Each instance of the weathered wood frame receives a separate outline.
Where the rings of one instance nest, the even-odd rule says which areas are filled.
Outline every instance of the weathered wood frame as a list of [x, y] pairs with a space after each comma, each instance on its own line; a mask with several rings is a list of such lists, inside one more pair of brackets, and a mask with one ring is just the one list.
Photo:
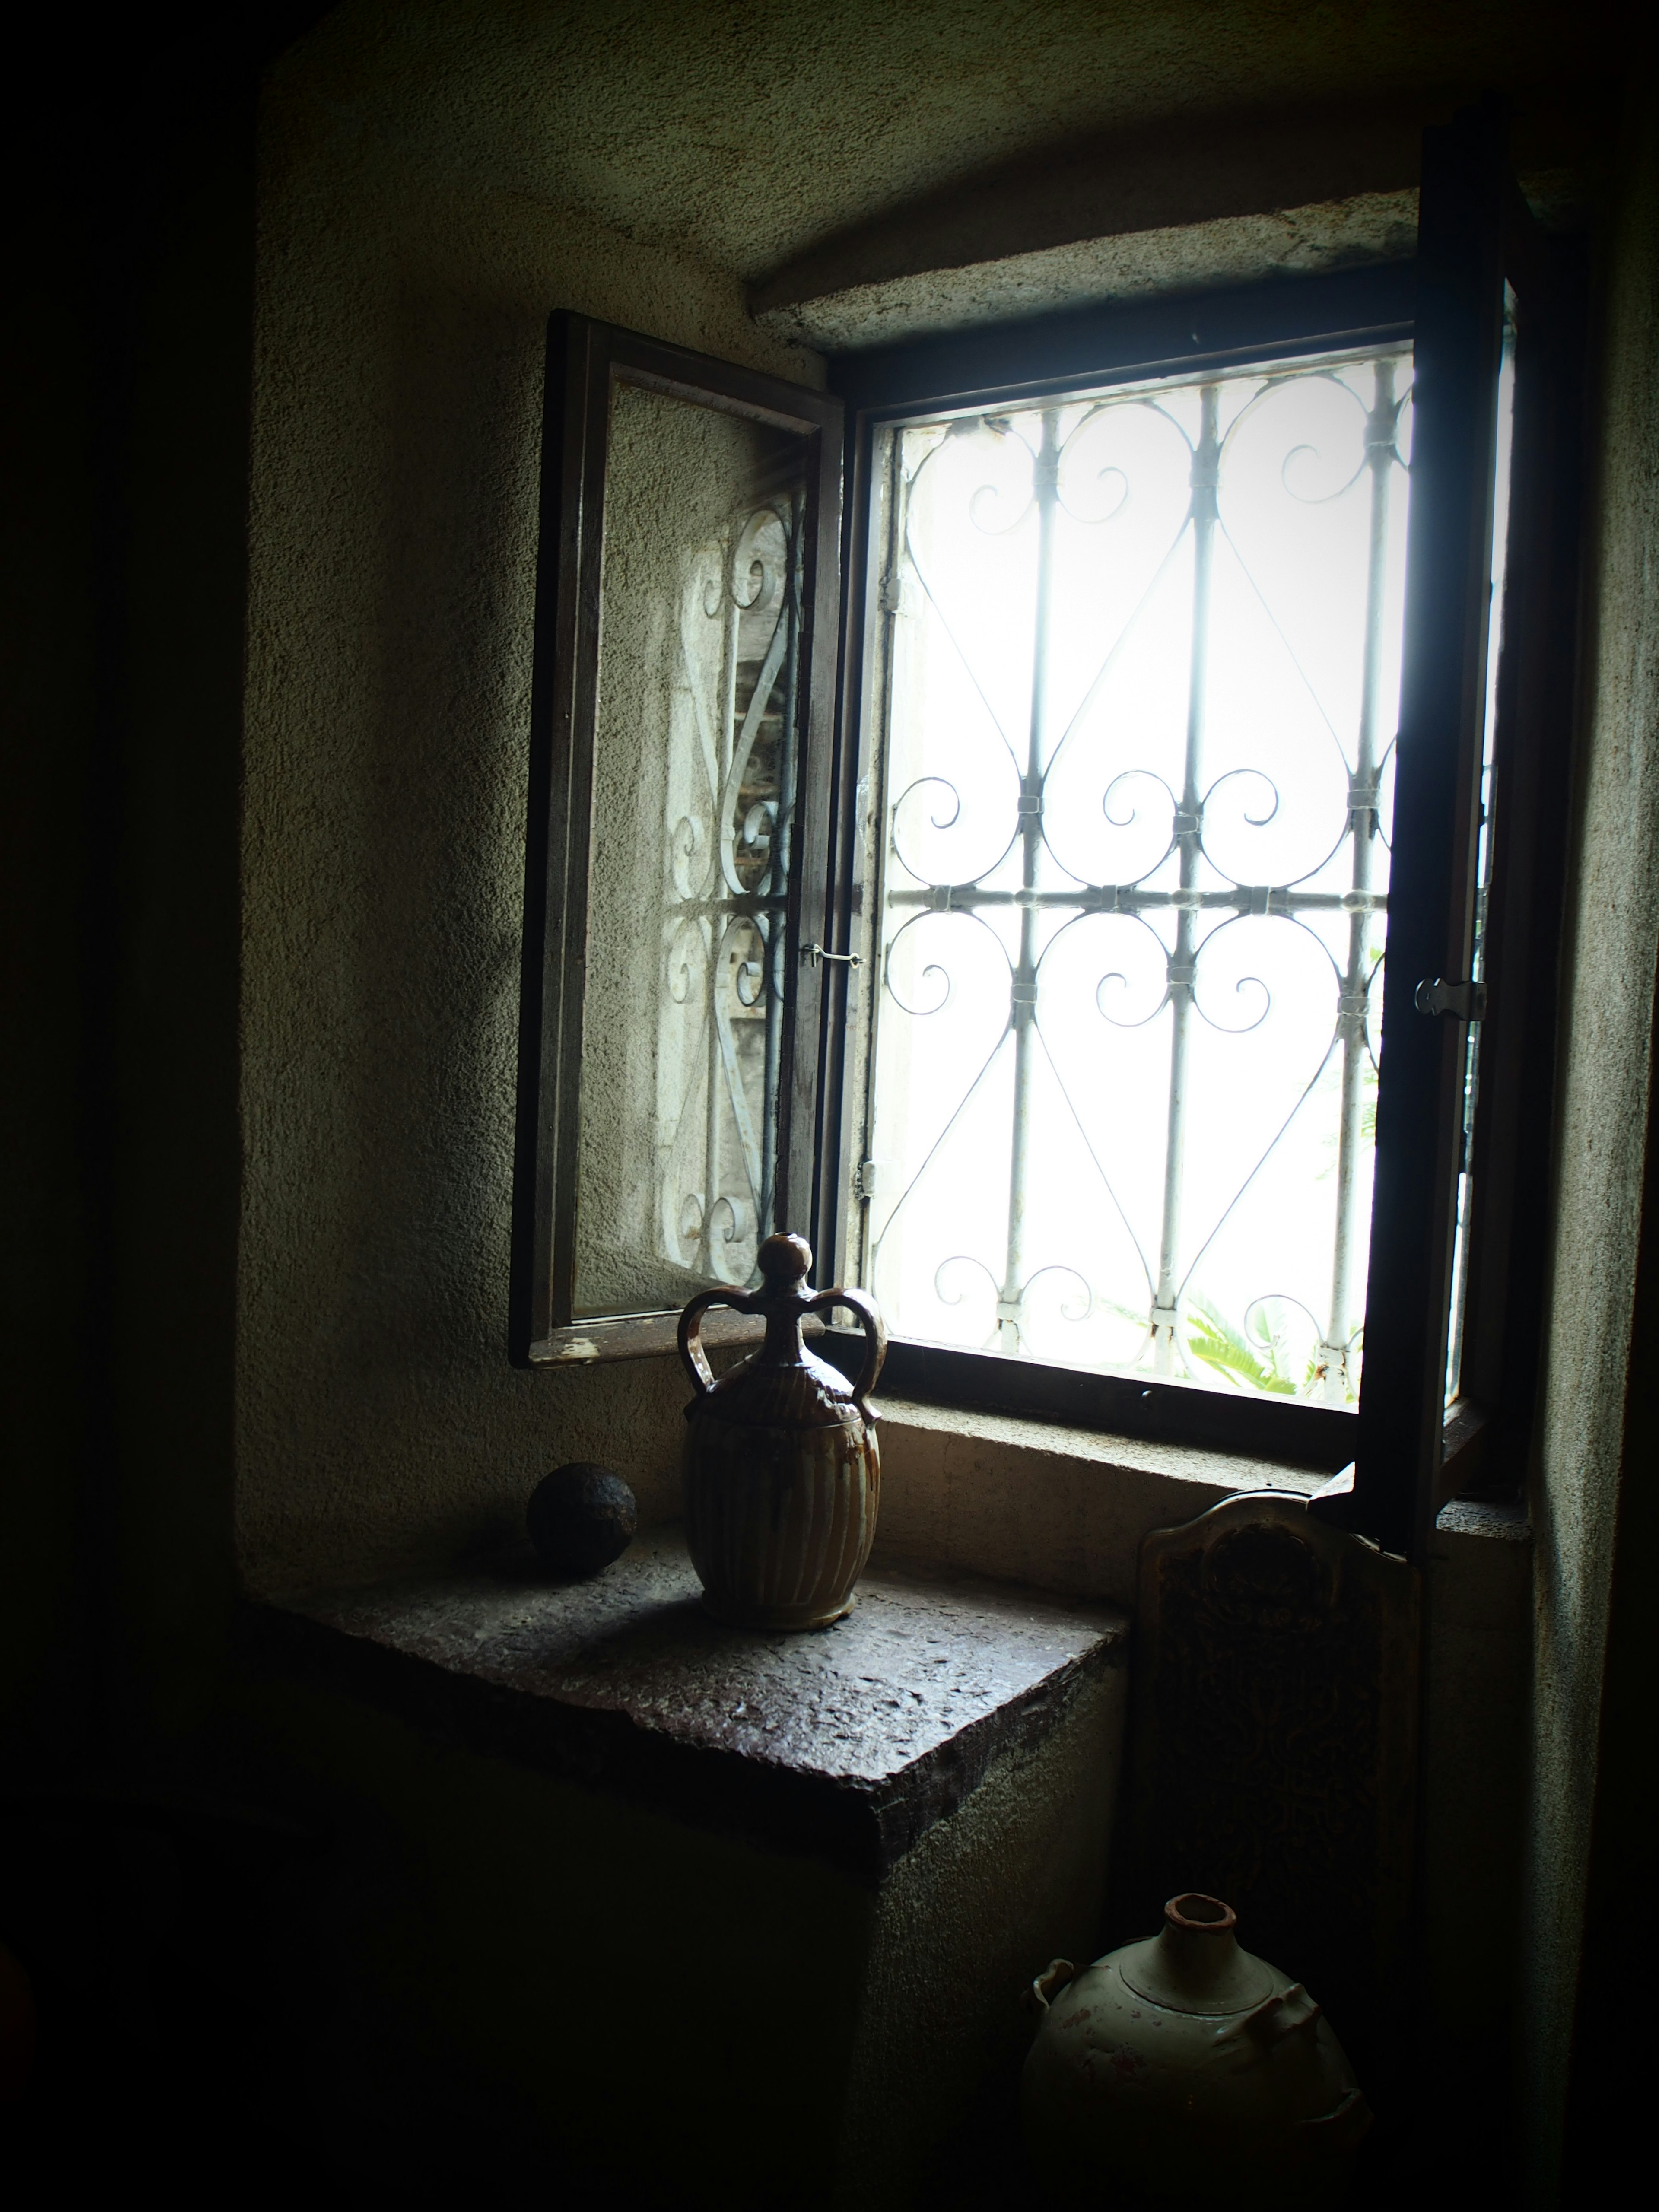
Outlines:
[[[576, 1319], [574, 1288], [593, 760], [600, 654], [601, 569], [611, 393], [617, 382], [630, 382], [797, 434], [806, 447], [807, 509], [799, 689], [797, 804], [784, 968], [790, 982], [779, 1081], [779, 1220], [805, 1211], [812, 1178], [823, 971], [802, 967], [802, 920], [823, 910], [836, 646], [833, 614], [839, 600], [842, 409], [836, 398], [564, 311], [551, 317], [548, 345], [532, 720], [509, 1327], [509, 1353], [515, 1365], [545, 1366], [672, 1351], [677, 1311]], [[708, 1328], [711, 1342], [756, 1333], [753, 1321], [734, 1313]]]
[[[1364, 1396], [1359, 1413], [1232, 1397], [1153, 1380], [1098, 1376], [894, 1340], [888, 1386], [912, 1395], [1223, 1448], [1334, 1472], [1316, 1512], [1419, 1559], [1438, 1505], [1472, 1486], [1512, 1490], [1525, 1461], [1541, 1320], [1554, 1046], [1554, 975], [1561, 921], [1576, 652], [1579, 386], [1584, 331], [1582, 267], [1572, 248], [1540, 233], [1508, 173], [1502, 111], [1489, 102], [1426, 134], [1420, 250], [1418, 261], [1066, 316], [842, 357], [833, 375], [849, 411], [849, 482], [834, 854], [825, 941], [844, 943], [863, 900], [849, 825], [872, 726], [866, 642], [876, 616], [879, 562], [869, 543], [877, 434], [905, 421], [1014, 406], [1071, 390], [1411, 339], [1418, 358], [1407, 623], [1383, 1052]], [[1443, 1406], [1467, 1024], [1416, 1011], [1419, 981], [1468, 977], [1474, 924], [1498, 376], [1507, 281], [1520, 316], [1504, 636], [1495, 734], [1497, 798], [1461, 1399], [1448, 1419]], [[842, 1094], [849, 1040], [846, 978], [836, 977], [826, 1005], [821, 1133], [812, 1237], [826, 1267], [844, 1265], [856, 1117]]]

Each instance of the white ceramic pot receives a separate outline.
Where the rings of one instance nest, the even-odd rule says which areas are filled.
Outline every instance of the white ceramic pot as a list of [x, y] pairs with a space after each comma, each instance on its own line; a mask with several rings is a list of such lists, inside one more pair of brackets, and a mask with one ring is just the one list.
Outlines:
[[1372, 2118], [1337, 2038], [1304, 1987], [1237, 1945], [1233, 1911], [1218, 1900], [1190, 1893], [1170, 1900], [1160, 1934], [1110, 1954], [1081, 1973], [1058, 1960], [1032, 1985], [1042, 2021], [1024, 2069], [1021, 2100], [1027, 2149], [1037, 2174], [1056, 2202], [1078, 2206], [1273, 2207], [1279, 2212], [1336, 2206], [1346, 2194], [1353, 2154]]

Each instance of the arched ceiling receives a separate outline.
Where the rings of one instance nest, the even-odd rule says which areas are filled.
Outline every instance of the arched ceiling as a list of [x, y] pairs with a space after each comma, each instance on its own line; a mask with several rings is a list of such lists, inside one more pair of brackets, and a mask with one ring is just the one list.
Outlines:
[[[1575, 137], [1577, 90], [1617, 70], [1617, 9], [1600, 0], [343, 0], [303, 41], [337, 83], [339, 111], [502, 189], [577, 209], [642, 240], [675, 247], [781, 298], [873, 268], [879, 275], [975, 251], [981, 232], [1000, 252], [1025, 198], [1042, 204], [1032, 243], [1099, 234], [1124, 194], [1159, 204], [1130, 206], [1124, 228], [1199, 216], [1158, 211], [1202, 202], [1201, 175], [1248, 141], [1267, 167], [1311, 118], [1324, 117], [1322, 160], [1370, 144], [1380, 184], [1402, 184], [1422, 114], [1485, 85], [1512, 94], [1519, 125], [1548, 159]], [[1331, 130], [1333, 110], [1358, 119]]]

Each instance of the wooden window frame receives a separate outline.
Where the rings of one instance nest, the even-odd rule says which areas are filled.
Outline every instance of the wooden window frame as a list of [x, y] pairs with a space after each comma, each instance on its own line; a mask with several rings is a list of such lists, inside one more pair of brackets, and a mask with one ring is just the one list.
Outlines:
[[[544, 1367], [665, 1352], [674, 1346], [678, 1310], [585, 1318], [574, 1314], [574, 1253], [594, 750], [598, 714], [605, 487], [612, 386], [620, 380], [788, 431], [806, 441], [808, 496], [798, 694], [797, 811], [790, 869], [784, 969], [792, 982], [778, 1091], [778, 1220], [805, 1210], [812, 1176], [821, 989], [798, 957], [801, 928], [826, 902], [825, 853], [805, 829], [826, 811], [833, 745], [842, 526], [842, 409], [837, 398], [563, 310], [550, 318], [544, 410], [540, 536], [536, 599], [509, 1316], [509, 1357], [517, 1366]], [[704, 1337], [714, 1343], [757, 1334], [760, 1324], [736, 1313], [712, 1316]]]
[[[1380, 1126], [1364, 1376], [1358, 1413], [1054, 1367], [897, 1339], [890, 1341], [886, 1386], [903, 1395], [1233, 1451], [1330, 1473], [1317, 1513], [1419, 1560], [1436, 1512], [1454, 1494], [1513, 1495], [1522, 1476], [1536, 1395], [1544, 1290], [1557, 993], [1573, 721], [1584, 292], [1583, 252], [1539, 229], [1508, 172], [1503, 112], [1487, 102], [1425, 134], [1424, 226], [1415, 261], [1087, 311], [841, 356], [831, 376], [848, 408], [849, 480], [836, 784], [838, 824], [850, 820], [872, 716], [865, 642], [876, 617], [879, 563], [869, 544], [877, 435], [896, 424], [955, 411], [1005, 411], [1073, 391], [1410, 341], [1419, 392], [1425, 372], [1449, 392], [1425, 445], [1419, 405], [1408, 541], [1408, 625], [1397, 806], [1443, 817], [1437, 840], [1419, 833], [1416, 871], [1393, 871], [1381, 1083], [1395, 1127]], [[1460, 1398], [1443, 1409], [1467, 1025], [1417, 1012], [1418, 982], [1469, 975], [1486, 645], [1492, 482], [1505, 283], [1515, 297], [1518, 325], [1504, 615], [1494, 734], [1494, 822]], [[848, 1042], [848, 981], [830, 979], [814, 1245], [833, 1267], [847, 1249], [857, 1111], [836, 1079]], [[855, 848], [841, 844], [826, 941], [846, 944], [866, 905]]]

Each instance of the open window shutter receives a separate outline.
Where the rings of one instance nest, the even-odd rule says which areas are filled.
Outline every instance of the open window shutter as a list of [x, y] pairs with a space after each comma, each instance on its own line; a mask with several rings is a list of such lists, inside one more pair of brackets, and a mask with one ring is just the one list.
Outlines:
[[[531, 1366], [670, 1352], [685, 1292], [743, 1267], [714, 1247], [716, 1211], [724, 1207], [732, 1246], [805, 1221], [811, 1202], [822, 977], [800, 959], [823, 909], [839, 587], [842, 408], [833, 396], [579, 315], [558, 313], [550, 325], [532, 695], [510, 1318], [513, 1360]], [[706, 1081], [713, 1139], [686, 1152], [714, 1168], [699, 1189], [664, 1193], [661, 1161], [676, 1131], [650, 1115], [693, 1091], [654, 1084], [659, 1014], [667, 999], [702, 1014], [692, 1073]], [[757, 527], [773, 516], [780, 542], [763, 559], [752, 533], [730, 540], [713, 579], [697, 568], [701, 547], [745, 512]], [[583, 1188], [584, 1121], [634, 1132]], [[763, 1052], [739, 1047], [728, 1018], [733, 1000], [764, 1033]], [[758, 605], [771, 645], [739, 644], [742, 619]], [[670, 778], [707, 775], [677, 820]], [[701, 1224], [690, 1261], [680, 1243], [681, 1198]], [[695, 617], [713, 641], [693, 668], [684, 628]], [[594, 1256], [608, 1237], [626, 1265]], [[726, 1335], [759, 1333], [740, 1316]]]
[[[1376, 1173], [1358, 1456], [1352, 1493], [1319, 1500], [1322, 1516], [1358, 1529], [1390, 1552], [1420, 1559], [1431, 1519], [1440, 1462], [1468, 1032], [1455, 987], [1471, 977], [1491, 572], [1493, 485], [1504, 316], [1503, 234], [1510, 179], [1503, 110], [1489, 101], [1425, 132], [1421, 185], [1405, 635], [1376, 1125]], [[1422, 1011], [1419, 988], [1443, 984], [1453, 1011]]]

